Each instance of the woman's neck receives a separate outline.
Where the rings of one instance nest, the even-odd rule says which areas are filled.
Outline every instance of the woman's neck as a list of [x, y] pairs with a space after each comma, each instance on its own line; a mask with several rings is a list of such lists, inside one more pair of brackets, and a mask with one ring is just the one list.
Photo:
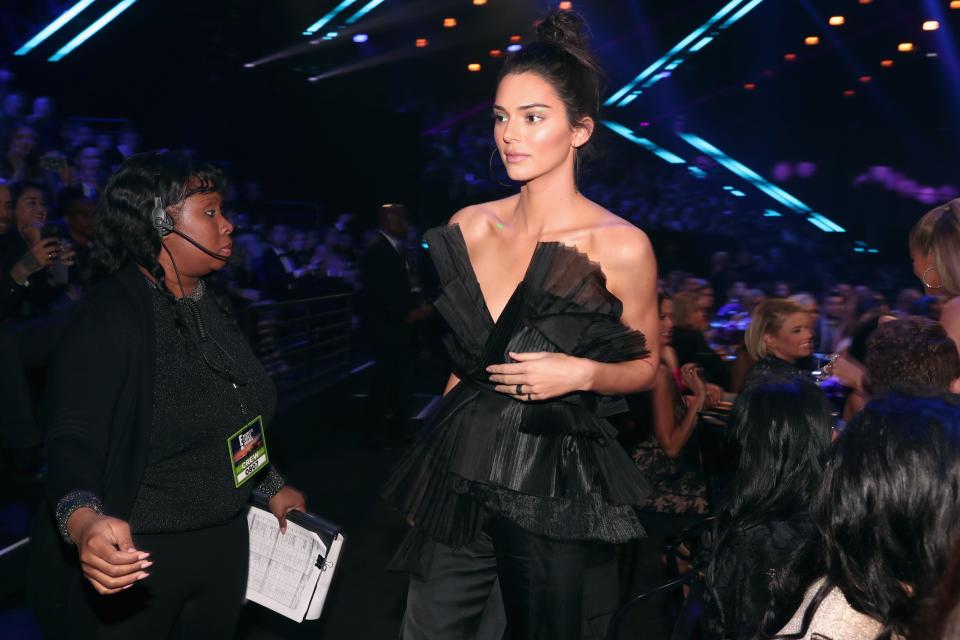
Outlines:
[[[168, 266], [162, 258], [159, 262], [164, 271], [164, 283], [166, 287], [175, 298], [180, 298], [190, 296], [195, 290], [198, 285], [200, 278], [187, 275], [181, 273], [178, 278], [176, 270]], [[156, 277], [147, 269], [142, 265], [138, 268], [150, 282], [156, 284]]]
[[573, 223], [575, 206], [582, 197], [576, 189], [572, 176], [572, 168], [565, 163], [550, 172], [523, 184], [515, 210], [513, 224], [522, 233], [540, 238], [553, 232], [577, 226]]

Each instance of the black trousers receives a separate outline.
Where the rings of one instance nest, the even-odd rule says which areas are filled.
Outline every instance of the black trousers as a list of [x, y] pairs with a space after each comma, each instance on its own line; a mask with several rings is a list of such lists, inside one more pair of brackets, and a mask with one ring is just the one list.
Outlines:
[[134, 535], [134, 541], [138, 548], [150, 552], [154, 565], [146, 571], [151, 575], [128, 590], [109, 596], [91, 596], [100, 623], [95, 636], [98, 640], [142, 640], [166, 638], [217, 640], [232, 640], [245, 595], [248, 563], [248, 530], [244, 513], [226, 524], [189, 532]]
[[602, 640], [619, 600], [614, 546], [605, 543], [561, 541], [530, 533], [501, 518], [492, 518], [482, 535], [470, 544], [456, 549], [437, 544], [427, 580], [411, 577], [402, 633], [403, 640], [500, 640], [505, 627], [510, 640]]

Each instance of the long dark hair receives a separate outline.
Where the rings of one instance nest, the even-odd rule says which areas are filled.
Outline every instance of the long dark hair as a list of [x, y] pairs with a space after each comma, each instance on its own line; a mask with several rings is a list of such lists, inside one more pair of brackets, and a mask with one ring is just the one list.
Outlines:
[[[736, 399], [731, 420], [732, 434], [739, 446], [740, 456], [736, 473], [729, 493], [730, 497], [720, 513], [718, 536], [706, 573], [706, 583], [710, 589], [719, 582], [718, 569], [736, 538], [751, 527], [778, 520], [795, 523], [801, 527], [809, 523], [809, 504], [820, 483], [825, 455], [830, 445], [832, 420], [828, 402], [818, 387], [807, 379], [771, 377], [748, 388]], [[715, 594], [713, 600], [721, 607], [720, 616], [725, 616], [722, 606], [723, 599]]]
[[[529, 72], [538, 74], [549, 82], [565, 105], [570, 126], [576, 128], [586, 116], [599, 125], [600, 98], [603, 74], [599, 65], [589, 50], [589, 38], [585, 21], [573, 11], [552, 11], [537, 25], [534, 40], [507, 58], [501, 70], [498, 80], [508, 75]], [[577, 150], [578, 154], [588, 152], [591, 147], [589, 142]]]
[[832, 588], [839, 588], [852, 608], [882, 623], [877, 640], [907, 635], [933, 596], [935, 586], [946, 565], [951, 545], [960, 531], [960, 402], [955, 396], [917, 397], [892, 393], [869, 404], [842, 433], [825, 468], [823, 481], [811, 508], [814, 529], [787, 570], [775, 582], [775, 605], [764, 621], [765, 635], [782, 627], [803, 600], [806, 589], [819, 578], [826, 578], [804, 614], [800, 632], [766, 637], [799, 638], [806, 633], [815, 611]]

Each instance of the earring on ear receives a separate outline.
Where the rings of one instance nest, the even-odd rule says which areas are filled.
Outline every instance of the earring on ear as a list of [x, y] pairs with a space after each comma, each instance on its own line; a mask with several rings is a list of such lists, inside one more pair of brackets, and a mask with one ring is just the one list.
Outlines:
[[920, 278], [926, 288], [931, 289], [941, 289], [943, 285], [934, 285], [927, 282], [926, 275], [928, 272], [937, 270], [934, 266], [930, 266], [923, 271]]
[[580, 155], [579, 150], [580, 148], [574, 145], [574, 153], [575, 157], [574, 161], [575, 167], [574, 183], [576, 193], [579, 193], [579, 184], [580, 162]]

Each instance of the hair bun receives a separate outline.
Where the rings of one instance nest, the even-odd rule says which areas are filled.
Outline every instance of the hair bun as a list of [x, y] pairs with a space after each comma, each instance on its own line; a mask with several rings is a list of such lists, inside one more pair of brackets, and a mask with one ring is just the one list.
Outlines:
[[555, 10], [550, 13], [537, 25], [535, 34], [538, 41], [566, 47], [570, 47], [587, 50], [589, 43], [588, 29], [584, 20], [579, 14], [572, 11], [561, 11]]

